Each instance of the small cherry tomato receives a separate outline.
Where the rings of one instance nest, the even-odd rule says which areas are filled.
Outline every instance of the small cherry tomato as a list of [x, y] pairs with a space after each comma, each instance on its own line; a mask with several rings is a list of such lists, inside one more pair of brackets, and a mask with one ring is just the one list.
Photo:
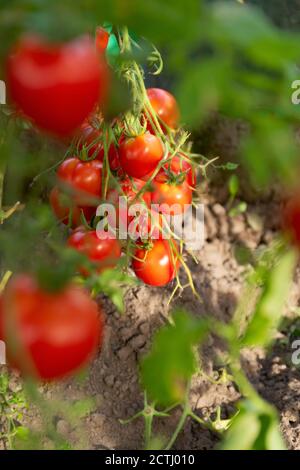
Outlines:
[[163, 145], [160, 139], [149, 132], [147, 132], [139, 136], [126, 139], [122, 142], [119, 149], [120, 161], [122, 169], [130, 176], [136, 178], [141, 178], [154, 171], [157, 165], [164, 156], [164, 150]]
[[[77, 146], [78, 150], [82, 152], [85, 149], [89, 159], [97, 159], [103, 162], [105, 155], [103, 139], [103, 134], [102, 130], [97, 129], [91, 125], [86, 122], [81, 128], [78, 137], [78, 141]], [[108, 150], [108, 159], [111, 170], [117, 170], [120, 166], [118, 151], [115, 145], [112, 143]]]
[[[176, 215], [184, 213], [192, 203], [192, 191], [186, 181], [181, 184], [163, 183], [153, 182], [153, 186], [154, 190], [151, 194], [151, 201], [153, 205], [159, 205], [158, 211], [162, 213], [172, 215]], [[154, 210], [157, 210], [157, 208], [153, 207]]]
[[102, 189], [102, 169], [103, 165], [101, 161], [97, 160], [87, 161], [82, 161], [76, 157], [72, 157], [65, 160], [59, 167], [57, 171], [57, 176], [59, 181], [69, 186], [75, 193], [74, 198], [76, 205], [87, 205], [85, 206], [93, 205], [92, 197], [100, 198]]
[[187, 157], [184, 156], [184, 154], [177, 154], [169, 161], [168, 161], [158, 173], [155, 178], [155, 181], [163, 183], [167, 181], [173, 181], [174, 183], [178, 182], [178, 183], [186, 181], [191, 189], [195, 189], [196, 183], [196, 175], [195, 170], [189, 162]]
[[7, 62], [7, 83], [10, 96], [20, 110], [39, 127], [49, 132], [62, 137], [68, 136], [74, 132], [90, 114], [97, 105], [103, 106], [107, 98], [109, 77], [108, 67], [102, 56], [97, 54], [93, 44], [86, 36], [65, 44], [53, 45], [38, 37], [26, 36], [21, 39], [10, 55]]
[[150, 243], [150, 247], [147, 249], [142, 245], [136, 248], [132, 265], [134, 271], [137, 277], [147, 284], [154, 286], [164, 286], [174, 279], [179, 267], [179, 260], [177, 259], [177, 255], [174, 248], [173, 248], [170, 240], [157, 240]]
[[[130, 207], [134, 204], [144, 207], [150, 207], [151, 201], [151, 193], [148, 191], [142, 192], [140, 196], [137, 195], [143, 188], [145, 186], [145, 182], [134, 178], [131, 180], [128, 178], [120, 182], [120, 188], [116, 189], [110, 189], [107, 194], [107, 201], [115, 206], [116, 221], [108, 215], [108, 222], [112, 229], [120, 228], [119, 222], [121, 222], [124, 228], [129, 226], [130, 223], [135, 219], [135, 215], [129, 215]], [[116, 222], [116, 227], [114, 227], [114, 222]], [[125, 207], [125, 202], [127, 203]]]
[[[178, 124], [180, 115], [178, 106], [176, 100], [172, 94], [165, 90], [158, 88], [151, 88], [147, 90], [148, 97], [150, 101], [152, 107], [155, 112], [160, 119], [162, 123], [169, 127], [169, 128], [174, 129], [178, 127]], [[148, 127], [151, 132], [151, 125], [149, 122]], [[162, 130], [165, 131], [165, 128], [162, 124]]]
[[102, 340], [103, 326], [102, 311], [85, 290], [80, 287], [70, 284], [57, 292], [49, 292], [42, 289], [34, 278], [28, 275], [18, 275], [9, 282], [0, 298], [0, 339], [5, 341], [8, 361], [13, 367], [18, 369], [25, 375], [48, 381], [62, 378], [78, 371], [81, 367], [86, 366], [95, 353]]
[[49, 198], [52, 209], [58, 220], [67, 225], [70, 223], [71, 227], [77, 227], [82, 224], [82, 213], [87, 222], [90, 222], [91, 218], [95, 215], [96, 209], [95, 207], [79, 207], [75, 205], [70, 196], [65, 194], [56, 187], [54, 187], [51, 191]]
[[[112, 237], [112, 234], [102, 231], [86, 231], [84, 228], [80, 227], [75, 231], [74, 231], [68, 239], [67, 244], [72, 248], [85, 255], [95, 266], [98, 273], [106, 269], [115, 267], [121, 255], [121, 246], [118, 240]], [[84, 276], [88, 276], [90, 274], [89, 270], [84, 267], [80, 267], [79, 270]]]

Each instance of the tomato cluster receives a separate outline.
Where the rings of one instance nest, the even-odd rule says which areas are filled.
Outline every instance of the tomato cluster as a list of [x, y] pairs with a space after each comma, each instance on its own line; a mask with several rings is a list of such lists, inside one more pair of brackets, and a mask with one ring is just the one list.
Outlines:
[[[68, 245], [86, 256], [98, 273], [107, 267], [112, 268], [117, 264], [122, 252], [130, 253], [132, 257], [132, 268], [138, 278], [148, 285], [163, 286], [170, 282], [177, 274], [180, 263], [179, 245], [172, 239], [164, 239], [167, 233], [165, 215], [172, 216], [182, 214], [191, 203], [196, 183], [195, 170], [188, 156], [182, 150], [174, 154], [168, 151], [164, 135], [154, 131], [148, 122], [147, 127], [141, 125], [140, 132], [130, 132], [121, 118], [116, 119], [108, 128], [104, 123], [101, 115], [95, 113], [81, 127], [72, 144], [74, 156], [68, 158], [57, 168], [57, 186], [51, 191], [50, 200], [54, 213], [64, 223], [75, 230], [68, 239]], [[175, 98], [170, 93], [157, 89], [149, 89], [148, 93], [149, 101], [147, 105], [155, 115], [160, 128], [166, 133], [168, 128], [174, 131], [178, 125], [179, 113]], [[100, 232], [97, 228], [99, 220], [96, 214], [96, 208], [100, 202], [112, 204], [115, 209], [113, 216], [108, 212]], [[92, 272], [85, 267], [77, 267], [83, 276], [88, 276]], [[126, 243], [119, 233], [126, 231]], [[109, 231], [105, 237], [104, 226]], [[127, 236], [131, 243], [129, 251]], [[138, 211], [133, 210], [138, 204]]]
[[[49, 195], [50, 204], [57, 219], [68, 227], [67, 248], [76, 252], [79, 259], [76, 270], [82, 277], [81, 281], [91, 283], [99, 278], [104, 270], [117, 268], [122, 258], [130, 261], [130, 265], [137, 278], [151, 286], [164, 286], [177, 277], [182, 258], [181, 244], [177, 242], [166, 217], [182, 214], [191, 203], [196, 183], [196, 175], [192, 161], [176, 140], [179, 132], [179, 110], [175, 97], [165, 90], [154, 88], [143, 90], [140, 115], [119, 115], [108, 123], [104, 119], [104, 108], [110, 92], [110, 72], [104, 55], [110, 36], [105, 29], [97, 27], [95, 45], [86, 37], [64, 44], [53, 45], [37, 36], [24, 36], [12, 51], [7, 62], [7, 77], [10, 96], [19, 111], [40, 129], [57, 136], [69, 144], [68, 157], [56, 168], [56, 182]], [[86, 363], [101, 343], [103, 325], [101, 308], [93, 301], [86, 290], [71, 283], [54, 292], [41, 286], [37, 279], [29, 275], [16, 275], [8, 285], [0, 299], [0, 338], [8, 342], [8, 357], [11, 364], [26, 374], [46, 380], [57, 379], [75, 371]], [[97, 210], [105, 204], [115, 208], [113, 212], [102, 213]]]

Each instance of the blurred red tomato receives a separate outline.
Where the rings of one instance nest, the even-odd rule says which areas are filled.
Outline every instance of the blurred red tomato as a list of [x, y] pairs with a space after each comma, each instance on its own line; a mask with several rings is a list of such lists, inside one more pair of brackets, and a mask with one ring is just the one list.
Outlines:
[[62, 137], [68, 136], [76, 130], [89, 115], [98, 103], [101, 107], [107, 99], [109, 76], [108, 68], [102, 57], [97, 55], [93, 43], [86, 37], [79, 38], [69, 43], [57, 45], [53, 45], [38, 37], [26, 36], [21, 39], [8, 58], [7, 65], [7, 83], [11, 98], [20, 110], [38, 126], [47, 131]]
[[293, 243], [300, 248], [300, 192], [296, 192], [288, 201], [284, 209], [283, 214], [283, 228], [290, 238]]
[[96, 38], [95, 43], [96, 41], [96, 47], [99, 53], [104, 53], [108, 45], [110, 34], [102, 27], [97, 27], [96, 32]]
[[24, 375], [46, 380], [59, 379], [77, 371], [81, 367], [85, 366], [92, 357], [102, 340], [103, 325], [102, 312], [86, 291], [77, 286], [68, 285], [58, 292], [47, 292], [39, 287], [35, 279], [27, 275], [19, 275], [9, 282], [0, 300], [0, 338], [6, 342], [8, 360], [11, 365], [21, 371]]

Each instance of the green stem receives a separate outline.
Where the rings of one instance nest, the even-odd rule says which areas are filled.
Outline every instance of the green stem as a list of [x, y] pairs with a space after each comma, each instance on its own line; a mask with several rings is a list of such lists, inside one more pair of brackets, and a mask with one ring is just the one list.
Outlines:
[[153, 413], [147, 416], [144, 416], [145, 422], [145, 448], [148, 450], [150, 447], [152, 435], [152, 429], [153, 417]]
[[190, 406], [188, 400], [189, 399], [187, 399], [184, 406], [182, 415], [181, 416], [176, 428], [167, 445], [165, 449], [166, 450], [170, 450], [173, 446], [179, 434], [183, 428], [184, 425], [187, 418], [190, 414]]

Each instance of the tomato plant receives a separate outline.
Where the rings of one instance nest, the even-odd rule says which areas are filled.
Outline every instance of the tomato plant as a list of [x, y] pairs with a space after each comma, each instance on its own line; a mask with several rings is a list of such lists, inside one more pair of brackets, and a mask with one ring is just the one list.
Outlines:
[[108, 93], [108, 70], [103, 58], [97, 56], [93, 45], [90, 40], [85, 37], [77, 39], [67, 44], [54, 45], [47, 43], [44, 39], [33, 36], [26, 36], [21, 39], [9, 56], [7, 64], [7, 78], [10, 95], [17, 107], [37, 125], [45, 130], [60, 136], [66, 136], [71, 134], [77, 129], [93, 110], [97, 104], [103, 105]]
[[[177, 241], [166, 216], [181, 214], [187, 205], [197, 202], [196, 184], [199, 174], [207, 181], [210, 165], [216, 171], [232, 171], [246, 161], [255, 184], [267, 183], [274, 173], [283, 183], [298, 169], [298, 151], [294, 136], [299, 120], [299, 107], [292, 106], [287, 95], [299, 56], [299, 35], [279, 30], [245, 2], [201, 2], [195, 0], [164, 2], [158, 7], [140, 1], [138, 8], [120, 8], [120, 1], [103, 2], [89, 1], [89, 13], [83, 12], [83, 2], [73, 2], [71, 10], [63, 2], [52, 2], [47, 10], [40, 2], [4, 0], [0, 21], [0, 54], [7, 56], [6, 65], [8, 90], [18, 112], [10, 106], [0, 107], [0, 238], [5, 274], [0, 285], [0, 337], [7, 341], [9, 362], [27, 375], [46, 380], [58, 379], [75, 372], [93, 356], [102, 330], [102, 315], [91, 298], [98, 294], [108, 296], [120, 311], [124, 311], [123, 285], [138, 280], [155, 287], [164, 286], [175, 280], [169, 303], [189, 287], [195, 295], [195, 313], [198, 306], [195, 285], [219, 302], [207, 302], [208, 306], [226, 303], [226, 322], [223, 326], [218, 310], [216, 322], [212, 311], [191, 316], [179, 311], [154, 337], [153, 347], [141, 365], [141, 382], [145, 390], [145, 409], [135, 417], [144, 417], [146, 448], [171, 448], [188, 417], [215, 434], [226, 433], [222, 448], [283, 448], [275, 407], [262, 399], [242, 368], [245, 348], [269, 347], [278, 328], [295, 267], [294, 250], [289, 250], [281, 237], [269, 245], [266, 237], [257, 237], [257, 247], [249, 252], [244, 277], [249, 276], [242, 301], [229, 313], [229, 303], [213, 292], [207, 275], [195, 278], [206, 263], [205, 249], [193, 277], [186, 257], [191, 254], [197, 263], [198, 253], [191, 253], [185, 238]], [[234, 174], [229, 184], [230, 198], [209, 208], [209, 231], [218, 235], [208, 237], [213, 252], [215, 238], [226, 237], [225, 243], [234, 239], [243, 245], [250, 228], [259, 235], [258, 222], [246, 210], [246, 203], [232, 208], [231, 203], [244, 189]], [[213, 410], [213, 416], [202, 418], [194, 404], [193, 373], [215, 386], [229, 382], [241, 397], [232, 416], [224, 416], [220, 407]], [[225, 162], [229, 137], [217, 130], [221, 148], [206, 150], [212, 120], [219, 119], [218, 113], [242, 130], [244, 120], [249, 133], [242, 135], [239, 147], [243, 161]], [[220, 379], [205, 376], [196, 352], [208, 335], [221, 341], [226, 353], [226, 362]], [[129, 226], [121, 243], [118, 222], [114, 232], [117, 238], [98, 238], [95, 228], [97, 222], [112, 222], [95, 214], [99, 202], [113, 203], [121, 220], [128, 224], [135, 222], [137, 230]], [[300, 198], [295, 194], [284, 209], [283, 227], [295, 245], [300, 246]], [[174, 408], [181, 413], [173, 434], [167, 441], [151, 434], [153, 417], [167, 418]], [[155, 82], [164, 64], [155, 43], [167, 48], [167, 63], [172, 64], [170, 80], [176, 86], [176, 97], [166, 90], [146, 87]], [[55, 283], [61, 288], [54, 291], [39, 283], [40, 277], [14, 275], [12, 281], [4, 288], [11, 271], [40, 273], [42, 269], [51, 277], [48, 265], [59, 267]], [[57, 182], [50, 194], [50, 204], [58, 219], [69, 227], [64, 227], [53, 221], [44, 196], [52, 182], [53, 168], [57, 168]], [[94, 30], [96, 17], [105, 17], [116, 23], [97, 27], [94, 41], [80, 35]], [[140, 355], [130, 337], [123, 353]], [[136, 202], [141, 203], [143, 211], [135, 217], [131, 212]], [[126, 209], [117, 204], [122, 194], [129, 203]], [[75, 279], [63, 284], [65, 269]], [[211, 193], [204, 195], [204, 201], [215, 199], [214, 185]], [[197, 141], [195, 147], [190, 140], [193, 124]], [[133, 104], [127, 107], [126, 92], [129, 88]], [[7, 45], [20, 37], [9, 55]], [[210, 184], [205, 181], [200, 191], [210, 192]], [[113, 363], [103, 369], [113, 377]], [[164, 205], [157, 214], [151, 204]], [[20, 33], [31, 29], [36, 33], [24, 36]], [[226, 183], [222, 188], [222, 198], [226, 198]], [[130, 30], [116, 25], [130, 23]], [[120, 89], [114, 86], [114, 79], [119, 79]], [[120, 357], [114, 343], [110, 349]], [[48, 133], [61, 137], [59, 143]], [[187, 122], [187, 130], [180, 126], [180, 122]], [[211, 162], [203, 153], [215, 156]]]
[[72, 285], [68, 285], [58, 292], [47, 292], [39, 286], [35, 279], [27, 275], [20, 275], [11, 280], [0, 300], [0, 338], [7, 342], [8, 348], [7, 354], [11, 364], [25, 374], [45, 380], [51, 380], [60, 378], [75, 372], [89, 361], [100, 344], [102, 335], [102, 312], [86, 291], [79, 287]]

